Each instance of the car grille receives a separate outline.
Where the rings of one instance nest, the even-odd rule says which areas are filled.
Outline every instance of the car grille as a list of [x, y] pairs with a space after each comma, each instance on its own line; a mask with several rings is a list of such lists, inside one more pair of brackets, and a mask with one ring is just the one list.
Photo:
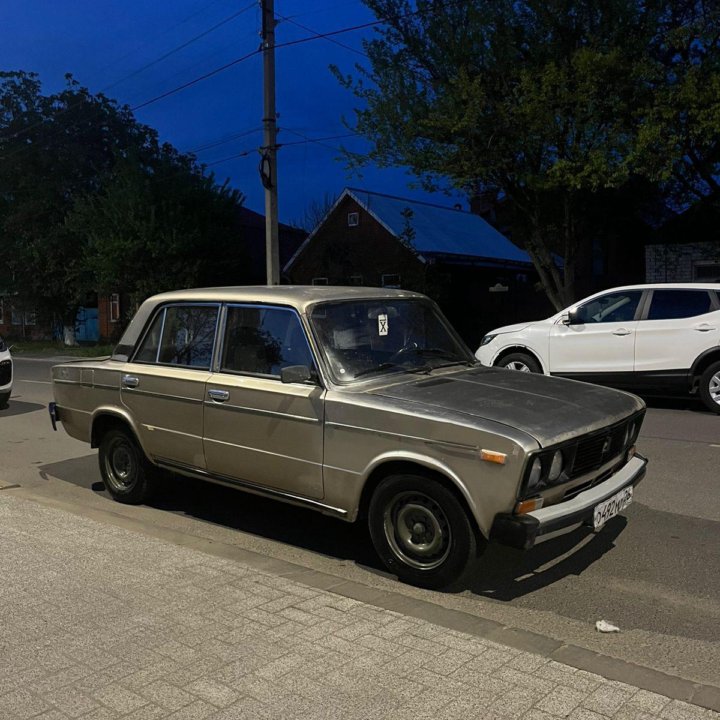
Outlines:
[[0, 363], [0, 386], [6, 385], [10, 383], [12, 379], [12, 364], [10, 360], [5, 360]]
[[621, 454], [625, 448], [626, 431], [629, 424], [638, 418], [632, 418], [631, 420], [592, 436], [578, 441], [572, 465], [568, 473], [569, 478], [577, 477], [596, 470]]

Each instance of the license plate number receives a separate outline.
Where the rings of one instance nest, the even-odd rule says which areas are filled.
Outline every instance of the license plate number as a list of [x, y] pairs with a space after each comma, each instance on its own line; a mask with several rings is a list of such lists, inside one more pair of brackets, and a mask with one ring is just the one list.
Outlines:
[[632, 503], [633, 495], [633, 486], [625, 488], [601, 503], [594, 508], [594, 515], [593, 519], [594, 527], [597, 530], [603, 527], [607, 521], [618, 514]]

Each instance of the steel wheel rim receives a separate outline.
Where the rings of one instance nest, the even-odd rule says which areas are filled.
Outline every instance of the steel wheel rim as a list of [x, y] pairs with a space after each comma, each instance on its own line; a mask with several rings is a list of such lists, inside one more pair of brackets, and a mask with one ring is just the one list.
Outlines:
[[720, 405], [720, 370], [710, 378], [710, 381], [708, 387], [709, 394], [711, 398], [716, 404]]
[[531, 372], [530, 367], [526, 364], [520, 361], [513, 361], [504, 366], [508, 369], [523, 372]]
[[129, 489], [134, 485], [137, 475], [137, 470], [136, 459], [132, 449], [126, 441], [117, 439], [113, 442], [108, 450], [106, 461], [107, 476], [114, 489], [123, 491]]
[[417, 570], [426, 571], [435, 569], [444, 563], [450, 553], [451, 539], [450, 525], [442, 508], [430, 497], [418, 492], [403, 492], [393, 497], [386, 507], [384, 515], [384, 529], [386, 538], [394, 554], [407, 565]]

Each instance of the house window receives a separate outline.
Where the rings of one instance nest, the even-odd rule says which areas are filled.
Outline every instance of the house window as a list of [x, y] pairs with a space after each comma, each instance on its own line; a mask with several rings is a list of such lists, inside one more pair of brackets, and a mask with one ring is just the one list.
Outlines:
[[389, 288], [401, 288], [401, 276], [398, 274], [382, 274], [382, 287]]
[[312, 279], [312, 284], [313, 286], [320, 285], [328, 285], [328, 278], [326, 277], [316, 277]]
[[363, 276], [358, 274], [359, 275], [354, 275], [350, 276], [349, 280], [349, 284], [353, 286], [362, 286], [363, 284]]
[[355, 227], [359, 225], [359, 212], [350, 212], [347, 216], [347, 221], [348, 227]]
[[11, 312], [11, 322], [13, 325], [24, 326], [34, 326], [36, 323], [36, 313], [33, 311], [23, 311], [13, 308]]
[[698, 282], [720, 282], [720, 264], [714, 263], [696, 263], [694, 266], [694, 280]]
[[119, 294], [115, 293], [110, 295], [109, 304], [109, 318], [110, 322], [114, 323], [119, 321], [120, 317], [120, 298]]

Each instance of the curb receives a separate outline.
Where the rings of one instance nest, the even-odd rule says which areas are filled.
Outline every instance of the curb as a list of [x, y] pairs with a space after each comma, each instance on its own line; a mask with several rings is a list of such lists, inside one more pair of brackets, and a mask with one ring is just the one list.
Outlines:
[[245, 549], [158, 526], [108, 511], [79, 507], [58, 499], [42, 497], [0, 480], [0, 490], [18, 488], [21, 498], [100, 522], [104, 522], [184, 547], [190, 548], [218, 557], [243, 563], [256, 570], [272, 573], [303, 585], [360, 601], [379, 608], [396, 612], [483, 639], [548, 658], [558, 662], [673, 699], [720, 712], [720, 687], [691, 681], [650, 668], [560, 641], [529, 631], [504, 625], [493, 620], [484, 619], [459, 610], [449, 609], [428, 601], [412, 598], [397, 592], [382, 590]]

